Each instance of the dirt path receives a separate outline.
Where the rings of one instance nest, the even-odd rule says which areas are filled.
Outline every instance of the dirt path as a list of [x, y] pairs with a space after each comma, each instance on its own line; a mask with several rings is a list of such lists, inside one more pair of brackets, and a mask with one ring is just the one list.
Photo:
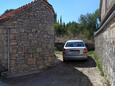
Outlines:
[[12, 79], [3, 81], [1, 79], [0, 84], [0, 86], [107, 86], [103, 84], [105, 83], [103, 82], [105, 82], [103, 77], [101, 77], [99, 72], [96, 68], [96, 65], [94, 60], [90, 58], [89, 59], [88, 61], [84, 62], [85, 61], [79, 62], [71, 62], [63, 63], [62, 60], [62, 55], [59, 53], [55, 54], [59, 57], [57, 62], [54, 66], [49, 68], [43, 72], [41, 73], [36, 74], [24, 77]]

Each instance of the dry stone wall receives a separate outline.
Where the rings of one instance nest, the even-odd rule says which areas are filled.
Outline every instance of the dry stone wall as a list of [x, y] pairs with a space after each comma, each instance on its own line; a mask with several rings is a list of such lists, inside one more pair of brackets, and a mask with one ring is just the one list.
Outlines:
[[103, 64], [104, 71], [107, 76], [108, 80], [111, 82], [111, 86], [115, 86], [115, 15], [110, 22], [106, 25], [105, 26], [103, 29], [103, 31], [102, 31], [97, 35], [95, 37], [95, 50], [97, 54], [100, 58]]
[[[7, 55], [8, 52], [7, 48], [8, 44], [7, 42], [8, 42], [7, 36], [8, 37], [7, 33], [7, 29], [4, 28], [4, 26], [0, 26], [0, 66], [4, 67], [6, 70], [8, 67], [8, 61], [7, 63], [8, 59], [7, 56], [8, 58], [8, 53]], [[3, 71], [3, 69], [0, 69], [0, 71]]]
[[[7, 57], [8, 70], [6, 73], [7, 76], [10, 77], [20, 76], [30, 74], [39, 72], [42, 69], [50, 65], [55, 62], [54, 51], [54, 31], [53, 27], [54, 19], [54, 14], [51, 8], [48, 8], [48, 5], [42, 0], [38, 0], [34, 2], [30, 8], [17, 15], [15, 15], [7, 21], [3, 23], [5, 25], [4, 28], [7, 28], [8, 32], [3, 36], [8, 35], [7, 39], [10, 40], [7, 42], [7, 46], [5, 45], [2, 46], [6, 47], [7, 47], [8, 53], [7, 53], [9, 57]], [[4, 57], [1, 53], [0, 54]], [[4, 50], [2, 49], [0, 49], [0, 50]], [[0, 35], [1, 37], [1, 33]], [[3, 45], [0, 45], [1, 46]]]

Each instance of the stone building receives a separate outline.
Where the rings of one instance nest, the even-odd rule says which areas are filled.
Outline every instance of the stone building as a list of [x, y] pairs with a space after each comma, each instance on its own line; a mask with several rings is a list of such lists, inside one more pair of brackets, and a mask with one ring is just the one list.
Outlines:
[[101, 59], [103, 66], [105, 74], [110, 82], [111, 84], [111, 86], [115, 86], [115, 0], [101, 0], [100, 8], [101, 18], [101, 24], [99, 29], [95, 34], [95, 50], [98, 56], [102, 58], [99, 59]]
[[48, 0], [34, 0], [34, 1], [17, 9], [4, 14], [0, 16], [0, 63], [7, 71], [2, 73], [4, 76], [4, 74], [9, 77], [13, 77], [25, 75], [39, 72], [42, 69], [50, 65], [54, 62], [55, 59], [54, 54], [54, 28], [53, 30], [54, 16], [55, 14], [53, 9], [51, 5], [46, 1]]

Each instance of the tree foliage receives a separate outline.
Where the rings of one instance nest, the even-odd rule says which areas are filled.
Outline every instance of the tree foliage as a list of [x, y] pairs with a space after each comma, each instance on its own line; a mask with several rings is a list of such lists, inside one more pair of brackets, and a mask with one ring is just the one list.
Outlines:
[[96, 20], [99, 15], [99, 10], [97, 10], [93, 13], [89, 13], [85, 15], [81, 15], [79, 20], [80, 26], [81, 29], [83, 33], [88, 39], [92, 39], [93, 37], [94, 32], [96, 29]]
[[69, 36], [70, 35], [77, 36], [81, 34], [84, 35], [85, 38], [89, 39], [93, 39], [93, 35], [96, 28], [96, 18], [99, 17], [99, 10], [97, 10], [93, 13], [88, 13], [85, 15], [81, 15], [79, 19], [79, 22], [74, 22], [76, 21], [70, 22], [66, 24], [62, 22], [62, 18], [60, 18], [60, 21], [57, 21], [54, 26], [57, 37], [58, 36], [68, 35]]
[[3, 15], [14, 10], [15, 9], [8, 9], [1, 15]]

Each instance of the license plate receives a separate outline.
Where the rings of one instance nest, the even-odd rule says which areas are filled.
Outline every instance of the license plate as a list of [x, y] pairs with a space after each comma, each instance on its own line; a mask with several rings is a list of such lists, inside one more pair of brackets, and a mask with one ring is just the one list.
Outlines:
[[72, 52], [71, 50], [69, 54], [78, 55], [80, 54], [80, 51], [78, 50], [72, 50]]

